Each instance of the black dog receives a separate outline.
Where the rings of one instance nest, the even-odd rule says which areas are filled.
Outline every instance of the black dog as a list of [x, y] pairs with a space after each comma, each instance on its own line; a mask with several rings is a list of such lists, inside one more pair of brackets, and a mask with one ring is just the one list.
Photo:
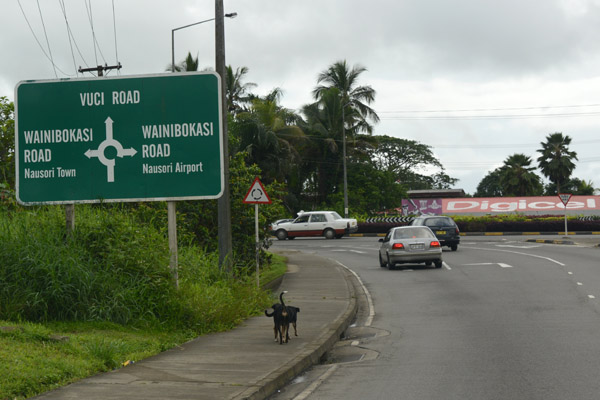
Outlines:
[[283, 299], [283, 294], [287, 293], [287, 291], [283, 291], [280, 295], [280, 304], [272, 304], [273, 313], [269, 313], [265, 309], [265, 315], [274, 318], [274, 331], [275, 341], [279, 340], [280, 344], [286, 343], [290, 340], [289, 333], [289, 328], [290, 322], [293, 326], [295, 331], [295, 336], [297, 336], [296, 324], [297, 322], [297, 314], [300, 310], [298, 307], [286, 306]]

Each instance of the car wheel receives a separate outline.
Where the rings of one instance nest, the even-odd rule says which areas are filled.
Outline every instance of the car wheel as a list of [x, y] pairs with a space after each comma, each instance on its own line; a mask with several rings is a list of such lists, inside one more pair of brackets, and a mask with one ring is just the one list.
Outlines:
[[335, 237], [335, 231], [331, 229], [326, 229], [324, 232], [323, 236], [327, 239], [334, 239]]
[[381, 254], [379, 254], [379, 263], [381, 268], [385, 268], [386, 267], [386, 263], [383, 260], [381, 256]]
[[278, 240], [285, 240], [288, 236], [287, 232], [285, 230], [281, 229], [276, 232], [276, 236]]
[[454, 244], [450, 246], [452, 251], [457, 251], [458, 245], [456, 244]]
[[435, 268], [439, 268], [438, 269], [442, 267], [442, 265], [443, 265], [441, 260], [437, 261], [435, 261]]
[[396, 268], [394, 263], [390, 262], [389, 258], [389, 254], [387, 257], [387, 266], [389, 270], [394, 270]]

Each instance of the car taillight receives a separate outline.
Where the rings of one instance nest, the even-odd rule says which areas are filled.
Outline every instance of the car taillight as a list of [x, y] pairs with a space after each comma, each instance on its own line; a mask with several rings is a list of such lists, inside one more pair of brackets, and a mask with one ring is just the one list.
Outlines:
[[440, 247], [440, 242], [438, 241], [433, 241], [430, 243], [430, 247]]
[[404, 249], [404, 245], [401, 243], [394, 243], [392, 247], [392, 249]]

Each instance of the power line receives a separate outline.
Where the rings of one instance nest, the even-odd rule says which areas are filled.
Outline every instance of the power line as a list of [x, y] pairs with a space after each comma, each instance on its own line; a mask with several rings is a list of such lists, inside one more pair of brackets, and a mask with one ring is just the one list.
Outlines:
[[464, 120], [508, 119], [546, 118], [557, 117], [571, 117], [594, 116], [600, 116], [600, 111], [596, 112], [564, 113], [534, 114], [518, 114], [496, 115], [475, 115], [453, 116], [407, 116], [385, 117], [380, 117], [381, 120], [417, 121], [441, 121]]
[[98, 66], [98, 59], [96, 49], [97, 49], [101, 56], [105, 64], [107, 63], [99, 44], [96, 37], [94, 28], [93, 21], [92, 7], [91, 0], [87, 0], [85, 1], [84, 1], [86, 8], [87, 13], [91, 28], [93, 41], [94, 51], [96, 63]]
[[[74, 76], [66, 73], [55, 64], [51, 56], [48, 55], [34, 31], [19, 0], [17, 0], [19, 6], [21, 10], [25, 20], [33, 36], [45, 57], [49, 60], [55, 69], [55, 75], [57, 75], [56, 73], [56, 69], [66, 76]], [[39, 7], [39, 2], [38, 5]]]
[[83, 62], [86, 66], [87, 67], [89, 66], [78, 45], [77, 42], [68, 22], [66, 12], [66, 7], [64, 3], [64, 0], [60, 0], [62, 3], [62, 11], [67, 25], [67, 29], [69, 33], [70, 38], [71, 38], [80, 57]]
[[[118, 50], [117, 41], [117, 37], [116, 20], [115, 13], [114, 0], [112, 0], [112, 4], [113, 22], [114, 39], [115, 45], [115, 52], [116, 62], [119, 63]], [[121, 72], [118, 68], [117, 73]]]
[[542, 109], [565, 108], [597, 107], [599, 108], [600, 104], [590, 104], [586, 105], [570, 105], [548, 106], [540, 106], [518, 107], [492, 108], [484, 108], [462, 109], [452, 109], [430, 110], [407, 110], [385, 111], [378, 111], [378, 114], [383, 113], [430, 113], [453, 112], [475, 112], [486, 111], [484, 112], [493, 111], [510, 111], [525, 110]]
[[[534, 147], [540, 146], [540, 142], [536, 143], [510, 144], [493, 144], [471, 145], [453, 145], [455, 144], [447, 145], [436, 145], [431, 147], [442, 148], [455, 148], [459, 149], [468, 148], [476, 149], [495, 148], [504, 148], [527, 147]], [[600, 143], [600, 139], [595, 139], [597, 140], [574, 141], [573, 145]]]
[[76, 64], [74, 52], [73, 47], [73, 41], [72, 41], [70, 32], [69, 25], [66, 14], [64, 0], [59, 0], [59, 4], [61, 7], [65, 20], [67, 31], [69, 43], [70, 48], [73, 62], [73, 66], [77, 74], [77, 64]]
[[48, 37], [46, 30], [44, 21], [41, 9], [39, 2], [39, 0], [37, 0], [37, 5], [39, 12], [40, 17], [46, 41], [48, 47], [48, 51], [51, 63], [52, 63], [56, 79], [59, 76], [57, 75], [55, 63], [54, 63], [50, 45]]

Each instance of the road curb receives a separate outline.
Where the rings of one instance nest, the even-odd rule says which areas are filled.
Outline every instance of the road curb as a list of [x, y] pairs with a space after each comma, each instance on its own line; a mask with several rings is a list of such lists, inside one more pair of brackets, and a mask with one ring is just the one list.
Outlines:
[[310, 367], [319, 363], [321, 358], [327, 351], [331, 350], [338, 341], [343, 333], [353, 321], [358, 310], [358, 305], [355, 285], [356, 285], [354, 276], [346, 272], [341, 266], [334, 266], [342, 272], [349, 290], [349, 303], [347, 309], [343, 314], [330, 324], [329, 328], [315, 341], [296, 357], [285, 364], [275, 372], [271, 373], [243, 392], [229, 399], [234, 400], [261, 400], [265, 399], [286, 384], [292, 379]]
[[529, 239], [525, 241], [528, 242], [539, 243], [554, 244], [573, 245], [576, 243], [570, 240], [559, 240], [539, 239]]

